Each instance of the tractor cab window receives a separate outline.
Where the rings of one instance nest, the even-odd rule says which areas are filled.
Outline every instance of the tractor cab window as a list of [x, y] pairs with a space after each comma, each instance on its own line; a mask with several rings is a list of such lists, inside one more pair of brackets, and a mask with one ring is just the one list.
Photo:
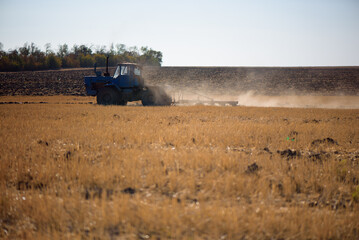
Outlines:
[[129, 71], [127, 70], [129, 70], [128, 67], [129, 66], [121, 66], [121, 75], [128, 75], [129, 73]]
[[119, 65], [116, 69], [115, 73], [114, 74], [113, 78], [117, 78], [120, 74], [120, 67]]
[[134, 74], [140, 76], [141, 74], [141, 72], [139, 68], [135, 67], [134, 72]]

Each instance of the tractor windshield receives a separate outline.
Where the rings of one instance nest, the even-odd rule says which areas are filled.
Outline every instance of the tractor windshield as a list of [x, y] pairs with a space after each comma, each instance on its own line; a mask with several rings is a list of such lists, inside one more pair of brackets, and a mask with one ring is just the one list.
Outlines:
[[119, 65], [116, 69], [115, 73], [114, 74], [113, 78], [117, 78], [119, 76], [120, 72], [120, 67]]
[[128, 66], [121, 66], [121, 75], [128, 75]]

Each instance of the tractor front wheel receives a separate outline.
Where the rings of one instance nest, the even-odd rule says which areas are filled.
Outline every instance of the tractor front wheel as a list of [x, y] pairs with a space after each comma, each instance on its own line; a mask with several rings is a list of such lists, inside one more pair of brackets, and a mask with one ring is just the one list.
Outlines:
[[100, 89], [97, 95], [97, 103], [101, 105], [112, 105], [119, 104], [119, 96], [118, 92], [114, 89], [112, 88], [106, 87], [101, 89]]

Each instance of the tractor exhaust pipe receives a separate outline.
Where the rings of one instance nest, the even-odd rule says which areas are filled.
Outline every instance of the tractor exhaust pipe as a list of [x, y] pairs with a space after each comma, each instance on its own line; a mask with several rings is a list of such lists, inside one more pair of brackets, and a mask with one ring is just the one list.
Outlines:
[[108, 69], [108, 64], [109, 56], [107, 56], [106, 61], [106, 73], [105, 71], [104, 76], [110, 76]]

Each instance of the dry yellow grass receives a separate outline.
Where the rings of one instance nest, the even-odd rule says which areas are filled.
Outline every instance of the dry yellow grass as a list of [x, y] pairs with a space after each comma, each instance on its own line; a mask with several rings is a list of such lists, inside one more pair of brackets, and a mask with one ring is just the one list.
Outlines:
[[281, 239], [354, 239], [359, 237], [359, 110], [295, 109], [273, 108], [225, 107], [147, 107], [50, 104], [6, 105], [0, 105], [0, 238], [47, 239], [142, 239]]

